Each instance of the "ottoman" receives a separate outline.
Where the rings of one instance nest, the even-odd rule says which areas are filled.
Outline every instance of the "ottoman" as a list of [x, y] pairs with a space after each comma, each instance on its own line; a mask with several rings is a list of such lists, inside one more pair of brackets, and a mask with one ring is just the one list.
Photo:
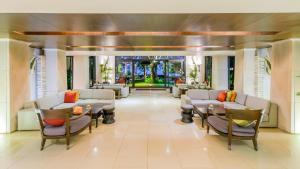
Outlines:
[[115, 117], [114, 109], [115, 109], [113, 105], [105, 105], [107, 106], [103, 106], [103, 123], [106, 124], [111, 124], [115, 122], [114, 115]]
[[182, 118], [181, 121], [185, 123], [192, 123], [193, 121], [192, 116], [193, 118], [193, 106], [188, 104], [181, 106], [182, 111], [181, 116], [182, 114]]

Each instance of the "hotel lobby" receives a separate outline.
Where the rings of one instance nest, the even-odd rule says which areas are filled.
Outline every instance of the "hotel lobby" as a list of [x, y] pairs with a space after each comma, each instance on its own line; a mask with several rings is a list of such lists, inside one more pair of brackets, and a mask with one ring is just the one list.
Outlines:
[[3, 2], [0, 9], [0, 169], [33, 169], [37, 168], [80, 169], [235, 169], [298, 169], [300, 153], [300, 3], [290, 0], [279, 2], [274, 0], [243, 2], [237, 2], [233, 0], [173, 1], [169, 0], [163, 1], [154, 0], [145, 2], [134, 0], [121, 2], [116, 0], [106, 1], [93, 0], [89, 3], [76, 0], [71, 2], [64, 0], [55, 3], [49, 0], [40, 1], [30, 0], [23, 1], [11, 0]]

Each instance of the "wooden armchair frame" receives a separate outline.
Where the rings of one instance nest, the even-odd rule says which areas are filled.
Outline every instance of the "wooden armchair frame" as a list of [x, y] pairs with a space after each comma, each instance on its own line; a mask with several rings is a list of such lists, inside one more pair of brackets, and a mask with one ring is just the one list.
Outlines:
[[[89, 127], [89, 133], [93, 132], [92, 131], [92, 114], [90, 109], [86, 109], [84, 114], [77, 116], [70, 117], [73, 111], [73, 108], [66, 108], [68, 109], [42, 110], [41, 109], [41, 113], [37, 113], [41, 129], [41, 134], [42, 138], [40, 151], [41, 150], [42, 151], [43, 150], [45, 145], [46, 139], [66, 139], [66, 145], [68, 150], [69, 148], [70, 142], [70, 138], [73, 136], [77, 135], [83, 131], [88, 127]], [[65, 127], [66, 131], [64, 135], [59, 135], [55, 136], [45, 135], [44, 131], [45, 127], [44, 121], [42, 120], [46, 118], [58, 118], [65, 119]], [[73, 133], [71, 133], [71, 129], [70, 122], [74, 120], [76, 120], [87, 115], [91, 116], [89, 117], [91, 118], [89, 123], [85, 126], [79, 130]], [[42, 112], [42, 116], [41, 114]]]
[[[259, 127], [262, 116], [262, 110], [251, 110], [247, 109], [245, 110], [229, 109], [225, 109], [226, 111], [225, 118], [223, 117], [217, 117], [227, 121], [228, 121], [228, 128], [227, 126], [228, 133], [224, 133], [224, 132], [218, 130], [208, 123], [207, 128], [207, 133], [209, 133], [209, 128], [212, 127], [215, 131], [217, 133], [228, 138], [228, 149], [231, 150], [232, 139], [245, 140], [252, 140], [254, 147], [254, 148], [257, 152], [258, 149], [257, 138], [259, 130]], [[254, 121], [255, 123], [255, 125], [253, 125], [255, 132], [253, 136], [239, 136], [233, 135], [233, 128], [232, 128], [234, 123], [233, 120], [241, 120]]]

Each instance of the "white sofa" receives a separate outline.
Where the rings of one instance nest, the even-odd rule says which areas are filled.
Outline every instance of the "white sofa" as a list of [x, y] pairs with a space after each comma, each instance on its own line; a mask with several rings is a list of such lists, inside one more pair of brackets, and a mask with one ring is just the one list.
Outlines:
[[172, 87], [172, 93], [173, 97], [178, 98], [180, 97], [180, 89], [182, 88], [186, 88], [189, 86], [186, 84], [178, 84], [173, 86]]
[[128, 97], [129, 95], [129, 87], [124, 84], [102, 84], [97, 86], [93, 86], [94, 89], [98, 88], [99, 89], [120, 89], [121, 91], [121, 97], [124, 98]]
[[60, 109], [73, 107], [79, 105], [84, 105], [88, 104], [101, 103], [109, 105], [115, 105], [115, 93], [113, 90], [107, 89], [78, 89], [76, 90], [80, 92], [79, 99], [76, 103], [64, 103], [64, 97], [65, 91], [54, 94], [38, 99], [34, 102], [30, 102], [25, 105], [22, 109], [18, 111], [18, 130], [35, 130], [39, 129], [39, 126], [36, 114], [41, 109]]
[[247, 108], [254, 109], [262, 109], [263, 111], [263, 117], [262, 122], [260, 126], [263, 127], [277, 127], [277, 110], [278, 108], [276, 104], [270, 102], [270, 101], [260, 98], [247, 95], [241, 93], [237, 93], [237, 97], [235, 101], [236, 102], [221, 102], [217, 100], [218, 93], [223, 90], [209, 90], [193, 89], [189, 89], [186, 94], [181, 97], [181, 103], [182, 105], [187, 104], [189, 104], [197, 106], [208, 106], [209, 104], [218, 105], [224, 105], [225, 108], [236, 109], [243, 109]]

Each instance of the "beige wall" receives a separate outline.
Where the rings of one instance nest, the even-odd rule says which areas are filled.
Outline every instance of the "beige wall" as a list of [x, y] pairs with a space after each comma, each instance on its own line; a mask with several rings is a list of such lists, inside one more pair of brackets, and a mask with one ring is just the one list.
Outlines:
[[292, 133], [292, 122], [291, 124], [292, 116], [292, 89], [292, 40], [286, 40], [274, 43], [272, 49], [272, 57], [271, 61], [272, 65], [271, 86], [271, 101], [279, 105], [278, 120], [279, 118], [279, 128]]
[[30, 84], [29, 86], [30, 78], [29, 74], [30, 72], [30, 68], [29, 66], [30, 58], [32, 55], [32, 51], [29, 46], [29, 44], [24, 42], [6, 39], [0, 39], [0, 54], [1, 52], [0, 61], [0, 114], [1, 119], [0, 126], [0, 133], [10, 132], [16, 130], [17, 126], [17, 111], [22, 107], [25, 102], [29, 101], [30, 97]]
[[293, 110], [295, 113], [294, 112], [295, 129], [295, 133], [300, 133], [300, 40], [294, 40], [293, 47], [294, 51], [293, 49], [293, 69], [294, 69], [293, 74], [293, 81], [292, 102], [294, 102]]
[[25, 102], [30, 100], [30, 65], [29, 67], [30, 62], [30, 58], [32, 57], [33, 52], [28, 43], [26, 43], [19, 41], [11, 40], [9, 44], [10, 66], [10, 121], [10, 131], [13, 131], [17, 129], [17, 113], [20, 108], [22, 108]]

